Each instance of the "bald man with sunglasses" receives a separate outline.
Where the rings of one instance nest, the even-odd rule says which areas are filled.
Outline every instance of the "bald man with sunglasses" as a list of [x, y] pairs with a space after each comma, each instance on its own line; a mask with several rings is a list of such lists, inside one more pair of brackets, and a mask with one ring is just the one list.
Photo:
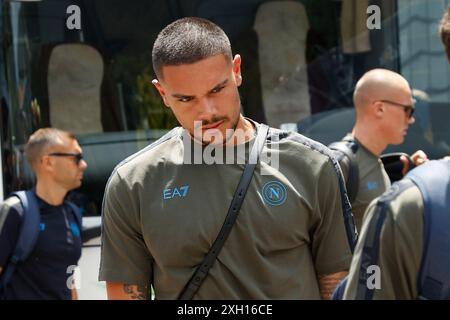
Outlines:
[[[342, 140], [349, 144], [354, 152], [359, 171], [359, 180], [358, 189], [355, 193], [355, 198], [351, 199], [354, 216], [358, 232], [361, 227], [365, 210], [372, 200], [379, 196], [389, 188], [391, 184], [380, 157], [383, 151], [390, 145], [397, 145], [403, 143], [409, 127], [415, 122], [413, 115], [415, 109], [413, 96], [408, 81], [399, 74], [385, 69], [374, 69], [364, 74], [356, 85], [353, 97], [356, 113], [356, 122], [351, 133], [347, 134]], [[428, 160], [426, 154], [420, 150], [411, 157], [416, 166]], [[340, 161], [344, 177], [348, 180], [350, 167], [348, 160], [344, 156]], [[400, 160], [404, 163], [403, 175], [409, 170], [409, 160], [403, 156]]]
[[[382, 196], [370, 204], [365, 215], [365, 219], [354, 255], [346, 284], [342, 283], [336, 297], [343, 293], [343, 299], [389, 300], [394, 299], [404, 300], [413, 299], [449, 300], [450, 296], [449, 286], [450, 280], [448, 251], [449, 235], [448, 231], [450, 199], [450, 156], [443, 159], [431, 161], [421, 167], [411, 171], [402, 181], [396, 183]], [[445, 48], [447, 57], [450, 63], [450, 4], [440, 22], [440, 35]], [[369, 286], [368, 277], [373, 275], [374, 265], [378, 271], [378, 286]]]
[[84, 172], [88, 165], [83, 159], [82, 150], [77, 141], [75, 136], [67, 132], [53, 128], [38, 129], [31, 137], [25, 147], [25, 154], [36, 176], [36, 184], [32, 191], [30, 201], [37, 200], [40, 217], [39, 234], [35, 247], [24, 261], [17, 263], [10, 279], [5, 285], [2, 277], [6, 272], [13, 262], [11, 257], [17, 242], [24, 214], [30, 214], [31, 209], [25, 213], [19, 197], [11, 196], [4, 201], [0, 208], [0, 299], [15, 300], [68, 300], [77, 298], [76, 290], [71, 284], [69, 277], [73, 276], [73, 266], [76, 266], [81, 255], [81, 226], [73, 205], [64, 200], [68, 192], [81, 186]]

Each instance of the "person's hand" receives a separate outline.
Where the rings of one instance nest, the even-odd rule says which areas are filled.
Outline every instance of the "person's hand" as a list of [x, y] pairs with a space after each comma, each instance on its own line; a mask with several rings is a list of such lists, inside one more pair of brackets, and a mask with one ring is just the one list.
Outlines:
[[[424, 163], [429, 160], [427, 156], [422, 150], [417, 150], [411, 157], [412, 160], [416, 167]], [[403, 168], [402, 173], [404, 176], [410, 169], [410, 163], [407, 157], [403, 155], [399, 158], [403, 164]]]

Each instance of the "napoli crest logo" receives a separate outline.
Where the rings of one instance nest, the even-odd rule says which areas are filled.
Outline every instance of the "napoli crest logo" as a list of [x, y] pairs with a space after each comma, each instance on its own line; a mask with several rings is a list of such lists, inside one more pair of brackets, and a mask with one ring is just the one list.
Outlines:
[[287, 193], [285, 185], [278, 181], [270, 181], [265, 184], [262, 189], [262, 193], [264, 201], [269, 205], [273, 206], [277, 206], [281, 205], [286, 201], [287, 197]]

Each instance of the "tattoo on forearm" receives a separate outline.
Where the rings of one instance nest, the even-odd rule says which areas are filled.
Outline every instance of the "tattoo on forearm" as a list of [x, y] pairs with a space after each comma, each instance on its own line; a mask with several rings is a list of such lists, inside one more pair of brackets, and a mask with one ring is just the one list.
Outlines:
[[347, 274], [347, 272], [339, 272], [334, 274], [326, 275], [320, 275], [318, 276], [319, 282], [319, 286], [320, 292], [322, 299], [331, 299], [333, 293], [336, 287], [339, 283]]
[[123, 290], [126, 294], [130, 296], [131, 299], [136, 300], [146, 300], [150, 299], [150, 295], [149, 288], [147, 285], [134, 285], [124, 284], [123, 286]]

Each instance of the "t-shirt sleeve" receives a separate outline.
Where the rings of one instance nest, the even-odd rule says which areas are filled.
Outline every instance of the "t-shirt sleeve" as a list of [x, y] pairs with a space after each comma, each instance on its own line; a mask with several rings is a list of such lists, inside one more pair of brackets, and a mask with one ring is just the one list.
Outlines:
[[348, 270], [350, 265], [351, 257], [351, 250], [349, 245], [344, 222], [344, 207], [341, 199], [342, 195], [345, 191], [338, 180], [341, 175], [340, 170], [329, 160], [323, 167], [318, 178], [317, 191], [316, 189], [317, 200], [315, 204], [314, 215], [314, 220], [312, 232], [312, 253], [317, 275], [325, 275]]
[[[390, 203], [387, 209], [386, 217], [380, 235], [379, 259], [377, 266], [379, 271], [375, 268], [369, 271], [361, 270], [361, 262], [362, 252], [372, 225], [378, 222], [374, 217], [377, 210], [377, 198], [372, 202], [366, 211], [365, 219], [350, 271], [346, 290], [344, 294], [345, 299], [357, 299], [358, 282], [362, 271], [371, 277], [365, 280], [371, 282], [361, 287], [365, 290], [374, 290], [373, 299], [418, 299], [417, 278], [420, 268], [423, 243], [423, 201], [419, 190], [415, 187], [406, 190]], [[378, 280], [380, 286], [376, 286]], [[378, 276], [375, 272], [379, 272]]]
[[[10, 200], [5, 201], [0, 208], [0, 267], [5, 267], [13, 250], [14, 250], [16, 244], [20, 229], [21, 217], [16, 207], [21, 205], [18, 199], [16, 201]], [[14, 203], [10, 202], [14, 201]]]
[[117, 170], [108, 182], [105, 192], [102, 213], [102, 242], [99, 280], [131, 284], [150, 284], [152, 273], [152, 257], [145, 243], [140, 222], [139, 197], [138, 193], [133, 193], [125, 180], [120, 177]]

